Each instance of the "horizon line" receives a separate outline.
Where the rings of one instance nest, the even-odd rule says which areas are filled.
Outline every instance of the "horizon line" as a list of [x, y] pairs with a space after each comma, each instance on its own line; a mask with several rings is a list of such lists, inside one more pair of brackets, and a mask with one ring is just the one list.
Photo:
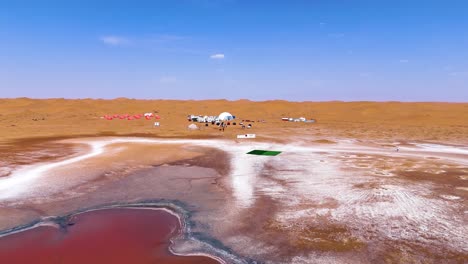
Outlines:
[[297, 100], [275, 99], [257, 100], [244, 98], [242, 99], [229, 99], [225, 98], [209, 99], [180, 99], [158, 98], [147, 99], [139, 98], [120, 97], [110, 98], [102, 98], [80, 97], [75, 98], [55, 97], [42, 98], [22, 97], [0, 97], [0, 100], [21, 100], [19, 99], [28, 100], [102, 100], [106, 101], [123, 100], [148, 101], [220, 101], [237, 102], [241, 101], [256, 102], [272, 102], [279, 101], [295, 103], [329, 103], [333, 102], [340, 103], [435, 103], [464, 104], [468, 104], [468, 101], [412, 101], [390, 100], [315, 100]]

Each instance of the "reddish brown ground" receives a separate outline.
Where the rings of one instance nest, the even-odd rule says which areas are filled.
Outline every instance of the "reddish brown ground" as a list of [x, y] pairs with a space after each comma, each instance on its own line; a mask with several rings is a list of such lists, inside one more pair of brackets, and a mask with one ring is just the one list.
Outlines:
[[94, 211], [75, 215], [70, 219], [66, 228], [61, 230], [51, 226], [42, 226], [22, 232], [0, 238], [0, 263], [18, 264], [22, 263], [39, 264], [65, 263], [69, 264], [96, 263], [108, 263], [119, 264], [136, 263], [140, 264], [149, 263], [205, 263], [220, 263], [213, 259], [202, 256], [176, 256], [169, 253], [170, 238], [179, 232], [180, 226], [177, 218], [165, 211], [161, 210], [127, 209], [121, 208]]

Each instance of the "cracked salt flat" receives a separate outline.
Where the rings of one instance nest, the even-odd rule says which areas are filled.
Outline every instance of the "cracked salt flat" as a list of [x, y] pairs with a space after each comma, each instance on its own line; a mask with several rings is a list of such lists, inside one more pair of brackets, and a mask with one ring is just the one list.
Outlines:
[[216, 147], [222, 149], [222, 146], [229, 144], [231, 150], [227, 151], [232, 154], [234, 160], [231, 173], [231, 181], [233, 189], [233, 193], [239, 206], [246, 207], [251, 206], [254, 200], [254, 191], [255, 179], [258, 172], [263, 166], [264, 161], [269, 157], [246, 155], [244, 154], [253, 148], [269, 148], [271, 144], [254, 143], [256, 144], [234, 144], [231, 142], [216, 140], [167, 140], [136, 138], [113, 138], [115, 139], [93, 140], [77, 140], [72, 142], [88, 144], [92, 148], [89, 152], [75, 157], [52, 163], [44, 163], [25, 166], [13, 172], [10, 176], [0, 179], [0, 200], [12, 199], [29, 197], [46, 193], [51, 190], [34, 190], [35, 182], [39, 180], [47, 181], [47, 174], [58, 168], [64, 167], [94, 157], [105, 154], [105, 147], [111, 144], [118, 143], [164, 144], [188, 144], [209, 147]]
[[[450, 200], [430, 198], [432, 185], [424, 183], [413, 184], [380, 177], [377, 182], [379, 187], [364, 189], [354, 188], [356, 184], [368, 182], [370, 177], [343, 171], [341, 163], [336, 157], [345, 153], [388, 154], [409, 157], [418, 157], [422, 151], [435, 152], [430, 147], [413, 153], [409, 152], [402, 155], [374, 148], [346, 145], [340, 145], [328, 147], [314, 147], [261, 143], [243, 143], [237, 144], [228, 141], [214, 140], [170, 140], [131, 138], [114, 138], [101, 140], [74, 140], [91, 146], [91, 150], [79, 156], [54, 163], [44, 163], [21, 167], [9, 176], [0, 180], [0, 199], [19, 199], [39, 193], [46, 195], [48, 190], [37, 190], [33, 192], [37, 180], [46, 180], [47, 174], [56, 169], [104, 154], [105, 147], [114, 143], [171, 144], [187, 144], [219, 148], [232, 154], [232, 170], [229, 176], [236, 208], [250, 208], [259, 194], [269, 196], [281, 202], [283, 206], [276, 217], [280, 221], [299, 221], [306, 217], [317, 215], [329, 216], [334, 221], [349, 226], [358, 237], [364, 235], [360, 232], [368, 230], [390, 239], [404, 239], [423, 240], [428, 231], [437, 240], [431, 240], [427, 243], [448, 244], [452, 247], [466, 249], [464, 241], [468, 232], [461, 217], [455, 213], [460, 206], [459, 200]], [[269, 157], [246, 155], [245, 153], [254, 148], [284, 150], [283, 154], [276, 157]], [[281, 172], [272, 175], [273, 179], [258, 176], [267, 162], [282, 168]], [[445, 154], [450, 154], [451, 148], [438, 148], [438, 157], [445, 161]], [[293, 208], [302, 203], [311, 204], [310, 208], [303, 210], [297, 210]], [[333, 205], [328, 205], [322, 201], [331, 201]], [[283, 185], [275, 181], [282, 180]], [[453, 161], [466, 159], [449, 159]]]
[[[294, 194], [295, 199], [279, 199], [283, 204], [283, 210], [276, 214], [276, 220], [286, 225], [293, 221], [300, 224], [310, 222], [317, 216], [329, 216], [331, 222], [343, 224], [353, 230], [355, 236], [359, 237], [364, 236], [364, 231], [371, 231], [381, 237], [392, 239], [405, 239], [415, 241], [425, 240], [424, 236], [431, 236], [438, 239], [425, 242], [442, 246], [450, 242], [450, 246], [458, 249], [463, 248], [465, 237], [468, 231], [462, 217], [456, 217], [456, 210], [464, 205], [458, 203], [449, 204], [443, 200], [427, 198], [432, 192], [432, 185], [428, 183], [420, 183], [414, 184], [399, 180], [382, 178], [378, 179], [360, 176], [358, 172], [349, 172], [339, 169], [339, 163], [330, 160], [326, 165], [315, 161], [322, 158], [315, 154], [301, 154], [295, 153], [281, 156], [278, 166], [283, 166], [283, 171], [274, 177], [290, 183], [280, 189], [278, 193], [265, 192], [273, 197], [278, 196], [283, 197]], [[369, 181], [378, 183], [377, 188], [353, 188], [357, 183], [369, 183]], [[323, 208], [319, 201], [338, 201], [327, 208]], [[301, 203], [309, 205], [310, 209], [300, 210], [293, 209]], [[454, 196], [442, 198], [454, 200]]]
[[79, 156], [57, 162], [38, 165], [26, 166], [20, 169], [13, 171], [10, 176], [0, 179], [0, 199], [14, 198], [28, 190], [29, 185], [28, 184], [32, 183], [47, 172], [59, 167], [61, 167], [81, 161], [90, 158], [97, 156], [103, 153], [105, 144], [104, 142], [94, 142], [90, 144], [91, 148], [90, 152]]
[[[237, 198], [240, 204], [247, 206], [251, 205], [254, 191], [255, 177], [268, 157], [244, 155], [244, 153], [254, 148], [275, 148], [282, 149], [285, 153], [289, 152], [296, 153], [308, 153], [305, 155], [310, 155], [317, 152], [323, 152], [330, 151], [338, 153], [349, 151], [359, 152], [360, 147], [353, 149], [348, 145], [340, 148], [340, 146], [324, 147], [309, 147], [289, 145], [258, 143], [235, 144], [220, 140], [168, 140], [137, 138], [111, 138], [113, 139], [95, 140], [75, 140], [75, 142], [85, 143], [91, 146], [91, 151], [82, 155], [76, 157], [53, 163], [49, 163], [22, 167], [14, 171], [11, 175], [0, 180], [0, 199], [12, 198], [22, 193], [27, 189], [28, 184], [32, 183], [44, 174], [56, 168], [62, 167], [103, 154], [105, 146], [115, 143], [175, 144], [188, 144], [221, 148], [229, 143], [230, 149], [225, 150], [233, 155], [233, 169], [231, 173], [234, 194]], [[437, 150], [440, 152], [454, 150], [451, 147], [445, 148], [436, 145]], [[300, 166], [305, 162], [309, 162], [309, 160], [303, 158], [302, 160], [297, 160], [295, 166]], [[433, 151], [433, 145], [425, 145], [426, 149]], [[360, 151], [364, 153], [369, 152], [367, 147]], [[324, 159], [324, 157], [315, 155], [310, 157]], [[320, 168], [323, 164], [315, 163], [316, 168]], [[324, 171], [320, 173], [326, 174], [330, 172]], [[333, 154], [327, 154], [327, 156], [333, 156]]]

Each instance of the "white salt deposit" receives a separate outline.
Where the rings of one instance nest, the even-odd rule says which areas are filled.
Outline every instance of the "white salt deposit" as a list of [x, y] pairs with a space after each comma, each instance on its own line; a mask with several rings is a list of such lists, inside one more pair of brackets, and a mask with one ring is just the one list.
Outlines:
[[468, 148], [464, 147], [458, 147], [445, 145], [435, 144], [416, 144], [416, 146], [428, 151], [435, 152], [447, 153], [460, 154], [468, 155]]
[[256, 177], [263, 166], [266, 157], [262, 156], [248, 155], [244, 154], [252, 149], [244, 147], [237, 147], [229, 153], [234, 154], [231, 161], [233, 166], [233, 169], [230, 174], [231, 178], [231, 182], [233, 190], [233, 194], [237, 202], [238, 206], [245, 207], [250, 207], [254, 202], [254, 194], [256, 181]]
[[7, 167], [3, 166], [1, 167], [0, 168], [0, 177], [8, 176], [13, 170], [14, 169]]
[[457, 200], [461, 199], [461, 197], [452, 195], [440, 195], [441, 197], [447, 200]]
[[26, 166], [13, 172], [10, 176], [0, 179], [0, 199], [7, 199], [15, 197], [21, 194], [26, 191], [34, 185], [34, 181], [48, 172], [56, 168], [64, 166], [84, 160], [102, 154], [106, 143], [97, 141], [89, 143], [91, 147], [90, 152], [83, 155], [60, 161], [52, 163], [41, 164], [37, 165], [30, 166]]
[[[448, 162], [465, 166], [468, 162], [468, 149], [429, 144], [419, 144], [417, 148], [401, 147], [399, 153], [383, 148], [355, 145], [355, 141], [341, 141], [337, 144], [314, 146], [273, 144], [253, 142], [234, 143], [230, 141], [214, 140], [176, 140], [133, 138], [112, 138], [108, 139], [75, 140], [73, 141], [91, 145], [91, 150], [78, 156], [53, 163], [39, 164], [22, 167], [12, 172], [10, 176], [0, 179], [0, 200], [20, 200], [37, 185], [38, 180], [47, 180], [47, 175], [57, 168], [64, 168], [75, 163], [101, 155], [109, 155], [104, 150], [109, 144], [118, 143], [163, 144], [185, 144], [219, 148], [229, 153], [232, 158], [229, 182], [233, 197], [232, 210], [246, 210], [252, 207], [259, 196], [266, 196], [280, 203], [276, 219], [286, 225], [316, 221], [317, 217], [325, 217], [334, 223], [342, 224], [350, 229], [355, 237], [365, 237], [364, 231], [389, 239], [405, 239], [450, 246], [463, 249], [468, 231], [462, 217], [453, 217], [464, 206], [459, 196], [446, 195], [431, 199], [434, 185], [424, 182], [408, 182], [392, 176], [388, 170], [384, 170], [355, 166], [352, 171], [346, 170], [353, 163], [346, 163], [347, 159], [370, 161], [373, 155], [400, 158], [423, 159], [427, 153], [439, 159], [438, 162]], [[271, 149], [283, 151], [279, 156], [273, 157], [257, 156], [244, 154], [253, 149]], [[259, 177], [266, 169], [267, 163], [272, 168], [267, 177]], [[383, 160], [378, 161], [388, 163], [391, 168], [395, 160]], [[39, 190], [46, 195], [49, 189]], [[425, 164], [418, 164], [413, 169]], [[431, 239], [424, 241], [428, 235]], [[53, 185], [54, 181], [47, 184]], [[359, 185], [366, 187], [355, 187]]]

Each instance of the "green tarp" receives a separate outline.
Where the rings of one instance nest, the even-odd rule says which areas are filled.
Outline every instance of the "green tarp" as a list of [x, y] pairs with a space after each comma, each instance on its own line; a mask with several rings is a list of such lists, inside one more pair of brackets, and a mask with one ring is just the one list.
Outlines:
[[259, 150], [253, 150], [249, 152], [246, 154], [257, 155], [274, 156], [275, 156], [281, 153], [281, 151], [275, 151]]

